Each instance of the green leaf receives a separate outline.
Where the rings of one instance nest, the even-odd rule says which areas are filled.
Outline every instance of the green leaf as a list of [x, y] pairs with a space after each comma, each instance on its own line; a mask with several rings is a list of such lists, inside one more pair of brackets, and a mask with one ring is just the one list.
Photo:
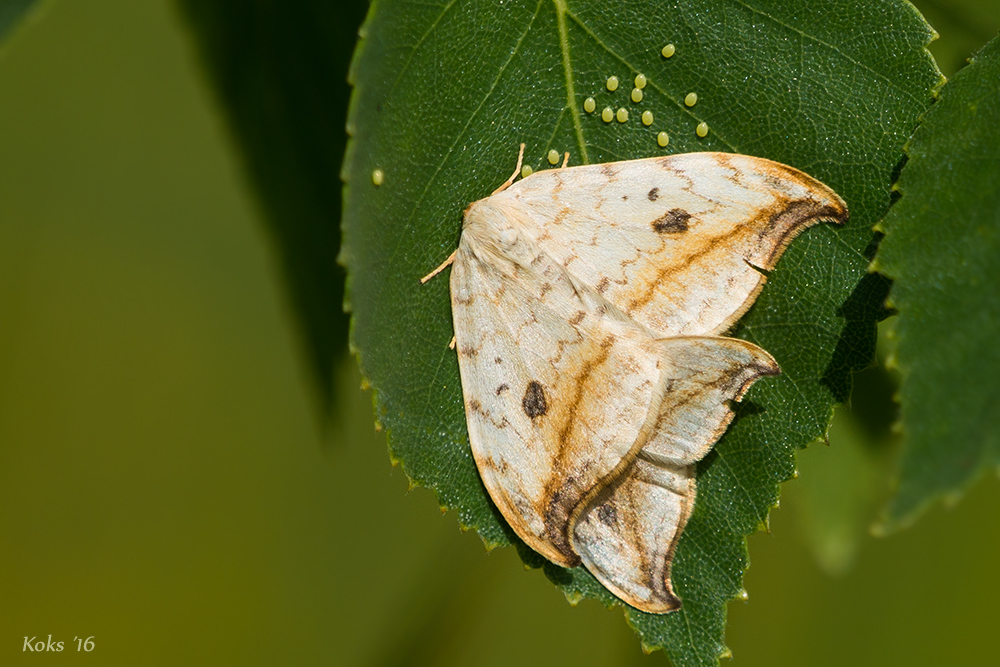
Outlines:
[[896, 363], [902, 374], [900, 419], [905, 441], [899, 468], [898, 491], [886, 509], [884, 530], [892, 530], [911, 523], [929, 504], [942, 496], [956, 498], [987, 469], [1000, 465], [1000, 413], [995, 398], [1000, 389], [1000, 348], [995, 344], [1000, 332], [1000, 159], [1000, 42], [995, 38], [943, 88], [939, 102], [931, 109], [907, 147], [909, 158], [897, 185], [902, 196], [881, 225], [886, 234], [873, 267], [895, 280], [889, 299], [899, 312], [892, 331], [896, 342]]
[[219, 0], [180, 0], [211, 80], [220, 98], [266, 216], [269, 231], [276, 244], [294, 311], [298, 319], [309, 368], [325, 408], [332, 402], [334, 361], [346, 347], [347, 318], [342, 309], [344, 273], [336, 261], [339, 243], [338, 223], [342, 207], [338, 176], [346, 139], [343, 130], [350, 90], [345, 77], [356, 32], [364, 13], [364, 3], [293, 2], [285, 3], [269, 0], [242, 3]]
[[[517, 542], [484, 491], [469, 449], [456, 356], [447, 346], [452, 334], [447, 277], [417, 282], [457, 247], [463, 208], [488, 194], [511, 173], [519, 142], [527, 143], [526, 162], [535, 169], [545, 168], [547, 150], [570, 151], [572, 164], [604, 162], [699, 150], [722, 150], [768, 157], [800, 168], [831, 186], [847, 200], [853, 218], [843, 230], [824, 225], [811, 229], [791, 245], [737, 333], [772, 352], [785, 373], [754, 386], [725, 437], [698, 467], [698, 504], [678, 547], [672, 578], [685, 607], [667, 616], [625, 611], [647, 648], [665, 648], [676, 665], [714, 664], [723, 652], [726, 603], [738, 594], [747, 560], [745, 537], [765, 524], [780, 483], [794, 473], [794, 451], [825, 433], [834, 403], [848, 396], [851, 370], [869, 362], [882, 292], [864, 279], [873, 246], [872, 226], [888, 209], [893, 171], [902, 157], [902, 147], [941, 79], [925, 48], [933, 33], [908, 2], [840, 2], [822, 7], [810, 2], [657, 2], [620, 4], [584, 1], [402, 3], [386, 0], [373, 4], [351, 71], [355, 89], [348, 126], [351, 136], [343, 172], [346, 183], [343, 257], [348, 269], [348, 300], [353, 310], [352, 344], [374, 393], [377, 419], [388, 430], [391, 453], [414, 482], [434, 490], [442, 507], [455, 509], [462, 525], [476, 530], [489, 546]], [[616, 602], [585, 570], [543, 566], [570, 598], [595, 597], [610, 605]], [[628, 108], [631, 120], [606, 124], [598, 116], [604, 106]], [[628, 102], [632, 78], [641, 71], [649, 81], [640, 104]], [[542, 558], [519, 545], [526, 564], [543, 565]], [[657, 147], [658, 131], [670, 133], [669, 149]], [[623, 83], [614, 93], [604, 87], [611, 74]], [[643, 109], [656, 117], [650, 128], [638, 121]], [[592, 95], [599, 112], [588, 115], [582, 105]], [[711, 128], [704, 140], [694, 134], [701, 120]], [[666, 43], [677, 45], [672, 59], [660, 55]], [[682, 103], [688, 92], [699, 94], [696, 107]], [[375, 169], [385, 175], [380, 186], [372, 182]]]

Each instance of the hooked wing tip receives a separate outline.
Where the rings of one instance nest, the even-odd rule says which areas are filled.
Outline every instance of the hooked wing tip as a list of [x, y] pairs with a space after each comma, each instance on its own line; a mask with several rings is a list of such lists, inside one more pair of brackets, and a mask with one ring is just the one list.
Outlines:
[[773, 270], [778, 260], [793, 239], [805, 230], [821, 222], [829, 221], [841, 225], [846, 223], [849, 218], [849, 214], [845, 204], [837, 194], [817, 181], [817, 185], [826, 192], [814, 192], [819, 195], [829, 194], [820, 199], [809, 197], [788, 201], [782, 207], [762, 212], [767, 219], [760, 222], [760, 240], [755, 253], [748, 260], [752, 265], [768, 271]]
[[752, 385], [760, 378], [768, 376], [776, 376], [781, 374], [781, 370], [777, 363], [770, 354], [763, 350], [755, 347], [753, 351], [756, 357], [753, 362], [745, 366], [739, 378], [742, 381], [731, 399], [739, 402]]

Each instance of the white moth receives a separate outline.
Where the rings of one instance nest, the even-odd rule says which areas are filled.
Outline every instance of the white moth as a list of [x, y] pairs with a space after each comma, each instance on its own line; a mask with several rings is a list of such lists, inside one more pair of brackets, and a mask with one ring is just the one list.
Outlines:
[[619, 598], [644, 612], [665, 613], [681, 607], [669, 580], [673, 553], [696, 500], [695, 463], [706, 455], [734, 417], [728, 401], [739, 400], [758, 377], [780, 373], [774, 358], [753, 343], [720, 336], [750, 307], [782, 252], [797, 233], [821, 220], [846, 221], [846, 204], [828, 187], [796, 169], [760, 158], [720, 153], [693, 153], [541, 171], [514, 183], [521, 161], [511, 178], [491, 195], [466, 208], [459, 249], [424, 282], [453, 261], [450, 285], [454, 326], [471, 447], [483, 481], [494, 502], [521, 540], [563, 568], [582, 564]]

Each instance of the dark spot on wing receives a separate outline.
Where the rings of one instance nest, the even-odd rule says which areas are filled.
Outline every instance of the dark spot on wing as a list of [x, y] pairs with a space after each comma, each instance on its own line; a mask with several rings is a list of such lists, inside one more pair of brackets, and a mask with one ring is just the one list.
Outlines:
[[496, 395], [499, 396], [505, 391], [509, 389], [509, 386], [505, 383], [499, 386], [496, 391]]
[[570, 324], [574, 326], [578, 325], [585, 317], [585, 311], [578, 311], [569, 321]]
[[647, 196], [650, 201], [656, 201], [658, 198], [659, 187], [654, 187], [648, 192]]
[[628, 196], [627, 195], [623, 195], [622, 198], [623, 201], [627, 201], [628, 200]]
[[601, 522], [607, 526], [613, 526], [616, 520], [616, 513], [614, 507], [609, 503], [604, 503], [597, 509], [597, 517]]
[[659, 218], [652, 222], [652, 226], [655, 231], [659, 233], [678, 233], [686, 231], [689, 229], [688, 221], [692, 216], [681, 208], [674, 208], [669, 211]]
[[547, 413], [548, 407], [545, 395], [542, 386], [538, 381], [533, 380], [529, 382], [522, 400], [522, 407], [526, 415], [532, 419], [543, 416]]
[[607, 290], [610, 285], [610, 281], [607, 277], [603, 277], [596, 286], [597, 291], [602, 294]]
[[499, 357], [495, 357], [495, 363], [498, 365], [502, 363], [502, 359]]

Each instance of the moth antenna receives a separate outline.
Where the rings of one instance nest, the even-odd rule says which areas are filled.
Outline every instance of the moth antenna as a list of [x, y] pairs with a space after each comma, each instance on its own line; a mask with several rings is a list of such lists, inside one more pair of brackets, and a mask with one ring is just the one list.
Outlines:
[[502, 192], [512, 185], [515, 179], [521, 171], [524, 150], [525, 148], [525, 144], [521, 143], [516, 167], [511, 176], [491, 194], [496, 194]]
[[420, 279], [420, 283], [424, 284], [454, 262], [457, 252], [456, 248], [444, 262], [430, 273]]
[[566, 168], [568, 164], [569, 156], [570, 155], [568, 151], [564, 153], [564, 159], [562, 164], [560, 168]]

